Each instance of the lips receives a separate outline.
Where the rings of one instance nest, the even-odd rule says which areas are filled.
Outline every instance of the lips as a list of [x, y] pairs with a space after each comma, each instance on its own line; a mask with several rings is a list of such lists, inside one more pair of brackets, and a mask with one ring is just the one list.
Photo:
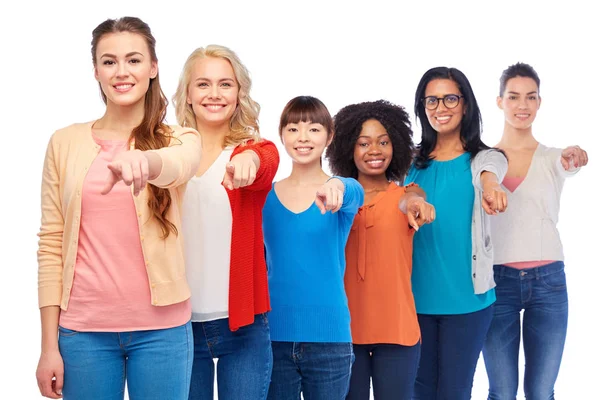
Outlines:
[[127, 92], [133, 88], [134, 84], [132, 83], [119, 83], [115, 85], [113, 85], [114, 90], [120, 93], [124, 93]]
[[442, 116], [437, 116], [435, 117], [436, 121], [440, 124], [444, 124], [448, 123], [451, 118], [451, 116], [449, 115], [446, 115]]
[[222, 110], [226, 105], [220, 104], [205, 104], [202, 106], [210, 111], [215, 112]]
[[364, 162], [370, 167], [373, 168], [379, 168], [383, 167], [384, 163], [385, 163], [385, 159], [375, 159], [373, 160], [368, 160]]
[[300, 147], [295, 147], [294, 150], [301, 154], [307, 154], [314, 149], [313, 147], [305, 146], [298, 146]]
[[520, 114], [515, 114], [515, 117], [518, 119], [523, 121], [528, 119], [529, 118], [531, 114], [519, 113]]

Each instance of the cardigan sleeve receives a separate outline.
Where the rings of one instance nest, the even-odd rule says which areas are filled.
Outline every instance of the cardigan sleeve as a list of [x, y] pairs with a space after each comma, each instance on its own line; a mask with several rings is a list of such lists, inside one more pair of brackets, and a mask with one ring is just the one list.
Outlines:
[[472, 172], [473, 185], [476, 190], [482, 191], [483, 189], [481, 185], [481, 174], [484, 172], [490, 172], [496, 175], [499, 184], [503, 181], [508, 169], [508, 161], [504, 154], [497, 150], [493, 149], [480, 151], [472, 162], [471, 168]]
[[41, 192], [41, 227], [38, 234], [39, 238], [37, 255], [38, 259], [38, 307], [53, 306], [59, 306], [61, 302], [62, 290], [62, 273], [63, 269], [62, 254], [64, 223], [60, 192], [60, 175], [57, 163], [57, 146], [54, 140], [55, 134], [48, 143], [43, 169]]
[[564, 168], [561, 162], [562, 154], [563, 149], [555, 148], [547, 148], [545, 155], [548, 164], [552, 170], [554, 174], [564, 179], [573, 176], [578, 173], [581, 167], [576, 168], [573, 166], [566, 170]]
[[201, 140], [198, 132], [191, 128], [184, 128], [176, 126], [172, 126], [173, 131], [172, 135], [172, 139], [169, 146], [152, 151], [160, 156], [162, 161], [162, 166], [161, 171], [155, 179], [148, 181], [152, 185], [163, 188], [173, 188], [186, 183], [195, 175], [199, 168], [201, 156]]
[[280, 159], [277, 148], [273, 142], [264, 139], [259, 142], [250, 141], [246, 144], [238, 145], [234, 150], [231, 156], [231, 159], [242, 152], [250, 150], [256, 153], [260, 160], [260, 165], [254, 182], [250, 185], [241, 189], [256, 191], [270, 190], [273, 180], [278, 169]]

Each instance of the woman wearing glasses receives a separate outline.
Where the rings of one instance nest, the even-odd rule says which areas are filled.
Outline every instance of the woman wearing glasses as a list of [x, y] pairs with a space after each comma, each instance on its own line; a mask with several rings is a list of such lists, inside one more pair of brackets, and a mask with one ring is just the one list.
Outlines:
[[539, 92], [540, 78], [530, 65], [518, 63], [504, 70], [500, 80], [500, 92], [496, 103], [504, 111], [505, 121], [503, 135], [498, 145], [510, 158], [509, 170], [503, 182], [512, 206], [508, 212], [493, 221], [494, 268], [498, 300], [494, 308], [494, 317], [486, 339], [483, 353], [490, 386], [489, 399], [516, 399], [519, 380], [518, 366], [521, 334], [520, 312], [524, 310], [522, 335], [525, 360], [524, 391], [527, 399], [554, 399], [554, 386], [560, 367], [567, 331], [568, 309], [568, 297], [564, 269], [562, 246], [557, 226], [561, 191], [566, 178], [573, 175], [588, 162], [587, 153], [576, 145], [562, 149], [546, 147], [535, 139], [532, 133], [532, 126], [541, 103]]
[[493, 314], [491, 305], [495, 302], [492, 251], [488, 217], [504, 211], [507, 205], [506, 195], [499, 185], [507, 171], [507, 161], [504, 154], [485, 145], [481, 139], [481, 115], [471, 86], [465, 75], [455, 68], [437, 67], [426, 72], [419, 83], [415, 98], [415, 112], [422, 127], [422, 139], [417, 149], [417, 154], [406, 180], [418, 184], [427, 194], [427, 201], [436, 208], [436, 220], [431, 224], [423, 226], [414, 236], [412, 285], [422, 338], [422, 350], [413, 399], [423, 400], [444, 399], [470, 399], [474, 372]]

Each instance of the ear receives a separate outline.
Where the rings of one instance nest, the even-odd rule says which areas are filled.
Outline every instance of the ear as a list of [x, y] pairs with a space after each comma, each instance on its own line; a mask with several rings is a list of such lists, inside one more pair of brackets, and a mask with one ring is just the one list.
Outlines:
[[332, 131], [331, 134], [330, 134], [326, 144], [326, 147], [330, 145], [333, 140], [335, 134], [336, 133]]
[[503, 98], [500, 96], [498, 96], [496, 101], [497, 103], [498, 108], [503, 110], [503, 106], [502, 102]]
[[95, 80], [99, 81], [98, 70], [97, 66], [94, 66], [94, 76]]
[[156, 78], [156, 77], [158, 73], [158, 66], [156, 61], [152, 61], [151, 66], [150, 78], [152, 79]]
[[192, 101], [189, 95], [189, 90], [187, 90], [186, 100], [187, 104], [190, 104], [191, 106], [192, 102]]
[[542, 100], [541, 96], [538, 96], [539, 100], [538, 105], [538, 109], [537, 107], [538, 111], [541, 105], [542, 101]]

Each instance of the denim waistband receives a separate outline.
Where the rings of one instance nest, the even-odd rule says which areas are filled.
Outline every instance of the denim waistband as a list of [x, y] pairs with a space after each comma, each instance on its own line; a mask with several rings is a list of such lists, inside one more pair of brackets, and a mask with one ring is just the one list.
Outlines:
[[533, 268], [525, 269], [518, 269], [503, 265], [494, 265], [494, 273], [499, 276], [503, 277], [514, 278], [523, 278], [527, 277], [530, 279], [534, 279], [539, 277], [553, 274], [564, 270], [564, 261], [556, 261], [549, 264], [542, 266]]

